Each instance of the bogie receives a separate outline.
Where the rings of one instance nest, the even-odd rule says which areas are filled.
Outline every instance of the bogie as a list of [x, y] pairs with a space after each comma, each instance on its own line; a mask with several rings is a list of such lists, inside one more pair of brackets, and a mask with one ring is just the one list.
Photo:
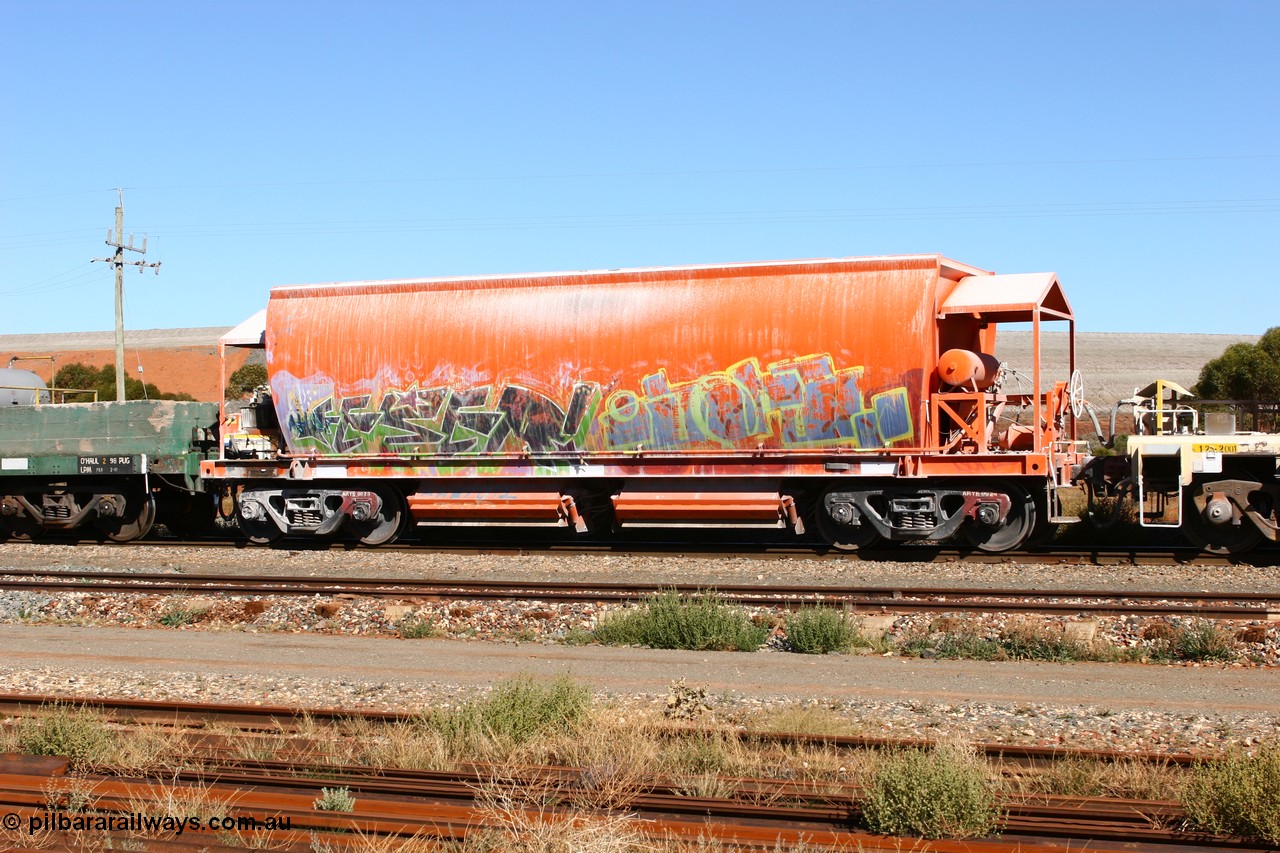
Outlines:
[[881, 541], [917, 541], [940, 542], [960, 534], [974, 547], [987, 552], [1003, 552], [1023, 546], [1035, 528], [1037, 517], [1035, 505], [1027, 488], [1016, 482], [997, 479], [993, 481], [977, 480], [911, 486], [903, 483], [869, 484], [859, 487], [846, 482], [830, 487], [824, 495], [818, 510], [818, 527], [831, 545], [842, 550], [865, 549]]
[[286, 536], [323, 538], [335, 535], [344, 530], [364, 545], [383, 545], [394, 541], [402, 533], [408, 518], [403, 493], [396, 486], [376, 485], [365, 487], [318, 483], [309, 487], [279, 487], [267, 481], [245, 485], [236, 496], [235, 507], [237, 523], [245, 536], [255, 543], [267, 544]]

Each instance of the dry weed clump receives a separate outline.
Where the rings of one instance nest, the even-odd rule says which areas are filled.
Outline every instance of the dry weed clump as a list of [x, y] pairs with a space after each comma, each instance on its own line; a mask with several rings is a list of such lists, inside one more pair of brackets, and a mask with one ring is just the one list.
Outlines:
[[84, 770], [108, 764], [116, 752], [117, 742], [115, 734], [106, 718], [101, 712], [88, 707], [57, 703], [42, 708], [35, 716], [20, 718], [14, 740], [17, 751], [27, 754], [66, 757], [72, 770]]
[[655, 728], [613, 713], [596, 715], [584, 725], [579, 737], [564, 738], [561, 743], [548, 745], [556, 759], [568, 765], [580, 768], [580, 782], [569, 798], [575, 807], [585, 810], [618, 810], [628, 808], [636, 796], [651, 789], [660, 760], [659, 735]]
[[946, 743], [933, 750], [909, 749], [887, 755], [867, 786], [862, 806], [864, 822], [876, 833], [928, 838], [985, 836], [994, 832], [1000, 819], [997, 786], [987, 765], [973, 750], [954, 743]]
[[1054, 761], [1047, 767], [1034, 773], [1015, 776], [1008, 784], [1017, 791], [1030, 794], [1048, 794], [1083, 797], [1108, 797], [1149, 800], [1162, 800], [1175, 799], [1185, 780], [1185, 774], [1172, 765], [1137, 760], [1106, 761], [1093, 758], [1070, 757]]
[[671, 589], [646, 598], [640, 609], [617, 615], [601, 622], [592, 634], [593, 639], [605, 645], [639, 645], [654, 648], [708, 651], [755, 651], [763, 644], [769, 633], [768, 627], [757, 625], [740, 609], [730, 606], [713, 591], [704, 591], [692, 596], [685, 596]]
[[339, 838], [333, 838], [312, 834], [309, 845], [310, 853], [438, 853], [442, 851], [456, 853], [481, 853], [480, 849], [468, 847], [470, 839], [465, 842], [442, 841], [424, 831], [420, 831], [413, 836], [406, 838], [398, 836], [373, 834], [358, 827], [354, 827]]
[[207, 826], [214, 817], [220, 820], [231, 814], [232, 801], [214, 796], [204, 784], [179, 784], [175, 777], [169, 784], [149, 785], [144, 795], [131, 797], [123, 811], [140, 816], [141, 829], [129, 833], [140, 838], [162, 840], [176, 838], [180, 832], [166, 824], [166, 820], [171, 824], [197, 818], [202, 826]]
[[454, 748], [472, 756], [490, 756], [527, 744], [536, 738], [571, 733], [583, 722], [591, 706], [590, 690], [563, 676], [542, 684], [527, 675], [500, 682], [486, 697], [469, 701], [450, 711], [428, 711], [421, 717], [421, 725], [439, 732]]
[[1237, 750], [1230, 752], [1217, 761], [1198, 766], [1184, 787], [1182, 801], [1189, 819], [1194, 825], [1216, 834], [1260, 839], [1271, 844], [1280, 844], [1280, 744], [1272, 743], [1261, 748], [1252, 756]]
[[418, 723], [363, 725], [363, 733], [351, 740], [358, 750], [356, 763], [392, 768], [412, 770], [442, 771], [453, 769], [458, 764], [458, 758], [448, 739], [439, 731], [429, 726]]
[[491, 829], [468, 839], [463, 851], [467, 853], [594, 853], [636, 853], [648, 849], [635, 816], [625, 813], [587, 813], [568, 808], [557, 808], [555, 804], [566, 801], [565, 792], [559, 784], [550, 781], [531, 785], [527, 779], [495, 778], [477, 787], [475, 800], [477, 809]]
[[180, 730], [156, 724], [133, 727], [113, 733], [113, 750], [104, 762], [115, 773], [123, 775], [139, 775], [155, 769], [188, 763], [193, 753], [190, 742]]

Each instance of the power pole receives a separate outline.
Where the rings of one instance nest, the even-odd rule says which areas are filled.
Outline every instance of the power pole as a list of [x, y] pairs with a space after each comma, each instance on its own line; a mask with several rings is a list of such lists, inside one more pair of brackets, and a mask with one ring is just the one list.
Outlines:
[[133, 242], [134, 237], [131, 233], [128, 244], [124, 242], [123, 225], [123, 190], [119, 188], [119, 204], [115, 210], [115, 223], [114, 236], [110, 229], [107, 234], [106, 244], [117, 249], [112, 257], [91, 259], [95, 262], [109, 262], [115, 267], [115, 338], [116, 360], [116, 401], [125, 401], [124, 328], [123, 321], [123, 266], [128, 265], [138, 266], [140, 274], [145, 268], [151, 268], [158, 274], [161, 262], [147, 263], [143, 260], [133, 261], [124, 261], [125, 250], [145, 255], [147, 238], [144, 234], [141, 247], [134, 247]]

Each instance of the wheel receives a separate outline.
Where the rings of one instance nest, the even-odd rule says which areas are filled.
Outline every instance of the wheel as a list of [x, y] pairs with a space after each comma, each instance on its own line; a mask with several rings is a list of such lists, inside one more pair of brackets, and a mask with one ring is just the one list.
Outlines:
[[155, 520], [156, 514], [156, 507], [154, 499], [148, 495], [141, 505], [136, 515], [102, 527], [107, 539], [120, 543], [133, 541], [146, 535], [150, 530]]
[[186, 539], [199, 538], [212, 526], [217, 513], [217, 498], [210, 493], [177, 491], [164, 492], [164, 508], [160, 513], [158, 521], [168, 528], [173, 535]]
[[271, 519], [259, 520], [251, 520], [237, 517], [237, 525], [248, 540], [256, 544], [269, 544], [283, 537], [283, 532]]
[[993, 527], [971, 522], [965, 525], [964, 532], [969, 543], [983, 552], [998, 553], [1014, 549], [1023, 545], [1036, 527], [1036, 512], [1034, 500], [1026, 489], [1015, 483], [999, 481], [990, 485], [989, 491], [997, 491], [1008, 495], [1010, 499], [1010, 509], [1004, 521]]
[[815, 512], [818, 529], [824, 539], [833, 547], [839, 550], [852, 552], [870, 548], [881, 542], [882, 538], [874, 526], [864, 519], [860, 525], [841, 524], [833, 517], [825, 499], [816, 508]]
[[390, 543], [398, 537], [408, 516], [408, 510], [404, 497], [398, 490], [389, 488], [374, 489], [381, 501], [381, 508], [375, 517], [365, 521], [347, 520], [347, 527], [360, 543], [369, 546], [376, 546]]
[[1262, 533], [1250, 522], [1244, 521], [1238, 526], [1230, 524], [1216, 525], [1204, 520], [1199, 511], [1188, 512], [1181, 531], [1192, 544], [1209, 553], [1223, 555], [1238, 554], [1254, 547], [1262, 540]]
[[252, 518], [244, 516], [245, 493], [238, 494], [234, 501], [235, 517], [238, 527], [249, 541], [256, 544], [269, 544], [281, 538], [284, 533], [262, 505], [268, 499], [250, 491], [248, 504], [257, 510]]
[[42, 525], [30, 517], [24, 516], [0, 517], [0, 541], [6, 538], [10, 538], [16, 542], [32, 542], [39, 538], [43, 531]]
[[1050, 518], [1057, 513], [1049, 512], [1049, 501], [1045, 495], [1041, 494], [1034, 499], [1035, 520], [1031, 532], [1028, 537], [1026, 544], [1039, 547], [1047, 544], [1058, 531], [1058, 526], [1050, 522]]
[[[1248, 520], [1243, 520], [1238, 526], [1230, 523], [1214, 524], [1205, 518], [1199, 501], [1209, 502], [1204, 494], [1205, 484], [1192, 484], [1184, 493], [1182, 532], [1192, 544], [1209, 553], [1224, 555], [1241, 553], [1255, 547], [1263, 538], [1261, 531]], [[1226, 472], [1220, 477], [1224, 480], [1250, 481], [1257, 482], [1253, 478], [1238, 472]]]

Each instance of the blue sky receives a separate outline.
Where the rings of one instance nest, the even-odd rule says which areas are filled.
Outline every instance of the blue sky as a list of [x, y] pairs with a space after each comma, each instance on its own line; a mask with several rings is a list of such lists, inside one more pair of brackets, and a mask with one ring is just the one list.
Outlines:
[[708, 2], [34, 3], [0, 3], [0, 251], [0, 334], [108, 329], [113, 321], [112, 276], [103, 239], [113, 220], [117, 186], [125, 188], [126, 230], [149, 236], [147, 260], [163, 261], [160, 275], [126, 273], [126, 323], [131, 329], [235, 324], [265, 305], [270, 286], [293, 283], [936, 251], [997, 272], [1056, 271], [1085, 331], [1257, 333], [1280, 323], [1274, 256], [1280, 219], [1280, 2]]

